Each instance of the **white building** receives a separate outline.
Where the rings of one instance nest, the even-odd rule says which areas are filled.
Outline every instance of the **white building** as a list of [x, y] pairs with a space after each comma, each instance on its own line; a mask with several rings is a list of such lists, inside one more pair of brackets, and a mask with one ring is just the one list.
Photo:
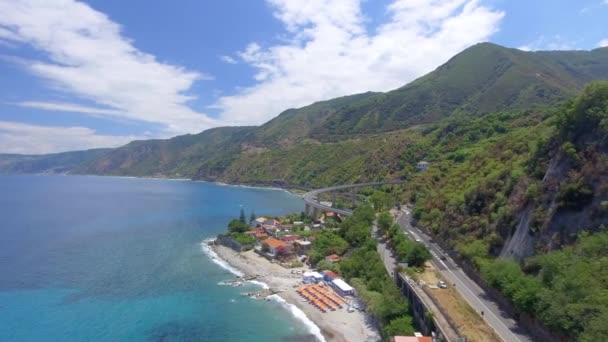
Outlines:
[[332, 286], [340, 295], [345, 296], [352, 296], [356, 293], [354, 293], [354, 288], [353, 288], [343, 280], [340, 278], [336, 278], [338, 279], [335, 279], [330, 283]]

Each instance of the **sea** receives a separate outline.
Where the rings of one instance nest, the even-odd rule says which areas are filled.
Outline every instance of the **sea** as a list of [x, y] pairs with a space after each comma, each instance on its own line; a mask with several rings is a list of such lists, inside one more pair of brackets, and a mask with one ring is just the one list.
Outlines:
[[300, 310], [276, 297], [269, 301], [244, 297], [240, 293], [259, 289], [263, 284], [247, 283], [240, 287], [224, 286], [222, 282], [233, 278], [237, 271], [215, 257], [204, 241], [224, 231], [229, 220], [238, 217], [241, 207], [249, 214], [279, 215], [303, 211], [302, 198], [281, 190], [232, 186], [190, 181], [89, 176], [31, 175], [0, 176], [0, 341], [313, 341], [322, 339], [319, 330]]

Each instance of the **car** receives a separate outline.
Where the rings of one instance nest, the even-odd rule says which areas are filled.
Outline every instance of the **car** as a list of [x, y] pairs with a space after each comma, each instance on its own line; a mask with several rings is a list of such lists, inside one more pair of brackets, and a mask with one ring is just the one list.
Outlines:
[[419, 238], [415, 238], [415, 241], [417, 242], [421, 242], [423, 241]]
[[445, 281], [439, 281], [437, 285], [438, 285], [439, 288], [446, 289], [447, 287], [447, 285]]
[[442, 260], [446, 260], [447, 259], [445, 255], [440, 255], [440, 259]]

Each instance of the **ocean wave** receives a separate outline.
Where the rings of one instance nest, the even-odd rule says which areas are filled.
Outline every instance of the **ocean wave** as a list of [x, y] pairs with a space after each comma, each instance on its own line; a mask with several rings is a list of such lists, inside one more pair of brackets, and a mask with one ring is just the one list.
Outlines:
[[263, 288], [264, 289], [268, 289], [270, 288], [266, 283], [255, 280], [249, 280], [248, 282], [259, 286]]
[[[296, 319], [304, 324], [312, 335], [318, 340], [322, 342], [326, 341], [319, 328], [313, 321], [309, 319], [303, 311], [293, 304], [287, 302], [277, 294], [266, 297], [278, 303], [291, 313]], [[243, 273], [230, 265], [224, 260], [220, 258], [210, 246], [209, 243], [215, 241], [215, 238], [211, 238], [201, 241], [201, 248], [206, 255], [215, 263], [221, 267], [238, 276], [243, 276]], [[255, 280], [250, 280], [249, 282], [265, 289], [269, 289], [269, 287], [266, 283]]]
[[308, 329], [310, 333], [316, 337], [318, 341], [324, 342], [326, 341], [324, 337], [321, 332], [320, 328], [311, 320], [307, 317], [305, 313], [293, 304], [287, 302], [277, 294], [266, 297], [279, 303], [289, 311], [294, 317], [305, 325]]
[[243, 277], [243, 273], [238, 270], [227, 263], [225, 260], [221, 259], [208, 244], [215, 241], [214, 237], [209, 239], [206, 239], [201, 242], [201, 248], [204, 253], [216, 264], [222, 268], [237, 276]]
[[[226, 261], [221, 258], [208, 244], [216, 240], [214, 238], [210, 238], [202, 241], [201, 243], [201, 247], [204, 253], [215, 263], [224, 269], [227, 270], [233, 274], [241, 277], [245, 275], [237, 269], [233, 267]], [[259, 286], [264, 289], [269, 289], [269, 285], [260, 281], [254, 280], [245, 281]], [[228, 285], [224, 282], [221, 282], [217, 285]]]

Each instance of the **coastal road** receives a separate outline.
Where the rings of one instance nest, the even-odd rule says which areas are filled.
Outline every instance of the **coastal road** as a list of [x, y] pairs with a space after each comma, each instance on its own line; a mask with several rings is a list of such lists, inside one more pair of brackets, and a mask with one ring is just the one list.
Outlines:
[[417, 228], [411, 225], [411, 211], [407, 208], [402, 208], [396, 221], [409, 238], [424, 244], [428, 248], [432, 255], [432, 261], [435, 267], [439, 269], [442, 274], [449, 284], [454, 287], [467, 302], [474, 309], [479, 313], [484, 312], [483, 318], [504, 341], [512, 342], [510, 341], [532, 342], [531, 338], [519, 324], [512, 318], [501, 310], [496, 303], [491, 300], [488, 294], [466, 275], [462, 269], [427, 235]]
[[354, 188], [358, 188], [370, 186], [376, 186], [394, 184], [400, 184], [404, 182], [401, 180], [391, 180], [393, 181], [375, 182], [344, 185], [336, 186], [313, 190], [304, 194], [303, 196], [305, 204], [321, 210], [326, 211], [337, 213], [341, 215], [348, 216], [352, 215], [352, 211], [347, 209], [342, 209], [334, 208], [330, 206], [319, 203], [319, 201], [315, 198], [320, 194], [326, 192], [330, 192], [340, 190], [344, 190]]

